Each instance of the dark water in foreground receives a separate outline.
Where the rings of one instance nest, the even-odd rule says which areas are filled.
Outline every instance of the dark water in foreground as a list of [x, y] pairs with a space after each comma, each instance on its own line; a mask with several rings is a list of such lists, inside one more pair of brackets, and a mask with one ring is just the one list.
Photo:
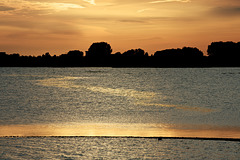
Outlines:
[[[239, 159], [239, 142], [187, 140], [164, 139], [160, 142], [156, 139], [130, 138], [68, 137], [63, 138], [50, 136], [107, 136], [168, 137], [197, 137], [230, 138], [240, 138], [240, 68], [187, 68], [183, 69], [151, 68], [120, 69], [114, 68], [0, 68], [0, 159], [129, 159], [133, 158], [146, 159], [190, 159]], [[10, 138], [4, 136], [24, 136]], [[45, 136], [32, 138], [27, 136]]]
[[80, 159], [200, 159], [225, 159], [238, 160], [240, 157], [240, 142], [211, 141], [191, 140], [175, 140], [165, 139], [159, 142], [157, 139], [139, 138], [110, 138], [88, 137], [31, 137], [27, 138], [22, 137], [14, 138], [0, 138], [0, 155], [1, 159], [63, 159], [67, 160]]

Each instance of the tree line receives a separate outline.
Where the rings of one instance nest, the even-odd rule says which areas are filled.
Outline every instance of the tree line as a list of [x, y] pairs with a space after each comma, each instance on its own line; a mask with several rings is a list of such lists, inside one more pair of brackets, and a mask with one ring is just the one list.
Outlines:
[[154, 52], [154, 55], [150, 55], [142, 49], [132, 49], [122, 53], [118, 52], [112, 54], [112, 49], [109, 43], [103, 42], [92, 43], [85, 55], [82, 51], [78, 50], [74, 50], [70, 51], [66, 54], [62, 54], [58, 56], [51, 56], [48, 52], [40, 56], [24, 56], [17, 53], [11, 54], [6, 54], [6, 52], [0, 52], [0, 66], [3, 67], [240, 67], [239, 59], [240, 57], [240, 42], [237, 43], [233, 42], [213, 42], [208, 46], [207, 55], [208, 56], [204, 56], [203, 52], [196, 48], [190, 47], [186, 47], [174, 49], [168, 49]]

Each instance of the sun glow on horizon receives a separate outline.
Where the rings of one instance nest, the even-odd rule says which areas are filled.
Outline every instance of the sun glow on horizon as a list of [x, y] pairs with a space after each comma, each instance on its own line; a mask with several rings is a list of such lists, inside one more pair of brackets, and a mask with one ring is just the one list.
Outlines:
[[184, 125], [178, 126], [162, 124], [144, 124], [138, 123], [140, 124], [135, 123], [131, 124], [105, 123], [97, 123], [73, 124], [48, 124], [26, 125], [0, 125], [0, 131], [1, 129], [0, 137], [13, 136], [27, 137], [32, 136], [97, 136], [130, 137], [181, 137], [214, 138], [239, 138], [240, 128], [222, 127], [207, 126], [199, 125], [195, 126], [189, 125]]

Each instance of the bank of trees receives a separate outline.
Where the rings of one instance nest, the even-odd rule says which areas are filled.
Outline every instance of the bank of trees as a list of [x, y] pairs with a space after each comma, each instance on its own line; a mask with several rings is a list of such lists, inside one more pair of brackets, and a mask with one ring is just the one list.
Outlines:
[[208, 46], [208, 58], [211, 65], [216, 66], [240, 66], [240, 42], [236, 43], [232, 42], [212, 42], [211, 45]]
[[111, 45], [105, 42], [98, 42], [91, 45], [85, 55], [82, 51], [76, 50], [69, 51], [68, 53], [57, 56], [56, 55], [52, 56], [48, 52], [40, 56], [22, 56], [16, 53], [12, 54], [7, 54], [4, 52], [0, 52], [0, 66], [19, 67], [19, 66], [26, 67], [213, 67], [240, 66], [239, 60], [240, 56], [240, 42], [236, 43], [232, 42], [214, 42], [208, 46], [208, 55], [204, 56], [202, 51], [197, 48], [190, 47], [186, 47], [174, 49], [168, 49], [154, 52], [154, 55], [150, 55], [142, 49], [131, 49], [123, 53], [117, 52], [113, 54], [112, 51]]

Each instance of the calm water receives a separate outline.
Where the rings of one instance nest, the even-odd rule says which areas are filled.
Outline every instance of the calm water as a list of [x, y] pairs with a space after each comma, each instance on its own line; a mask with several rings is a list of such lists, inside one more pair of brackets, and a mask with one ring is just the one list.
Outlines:
[[[85, 159], [96, 155], [99, 159], [113, 156], [132, 158], [188, 158], [192, 157], [186, 151], [193, 154], [200, 159], [207, 155], [217, 159], [226, 157], [239, 158], [239, 142], [226, 142], [182, 140], [168, 140], [158, 141], [154, 139], [134, 139], [114, 138], [110, 139], [74, 137], [70, 138], [55, 138], [51, 137], [39, 138], [8, 138], [4, 136], [137, 136], [150, 137], [154, 136], [185, 137], [199, 137], [240, 138], [240, 68], [219, 68], [173, 69], [149, 68], [145, 69], [139, 68], [134, 69], [106, 68], [0, 68], [0, 137], [0, 155], [6, 159], [31, 158], [45, 159], [47, 158], [68, 159], [80, 158]], [[213, 150], [214, 154], [208, 154]]]
[[65, 137], [52, 137], [32, 138], [34, 137], [26, 138], [14, 138], [0, 138], [0, 155], [1, 159], [10, 159], [14, 160], [19, 159], [60, 159], [62, 160], [89, 159], [151, 159], [159, 160], [160, 159], [181, 159], [185, 160], [190, 159], [197, 159], [201, 160], [206, 159], [239, 160], [240, 156], [240, 142], [211, 141], [182, 140], [165, 140], [159, 141], [155, 139], [127, 138], [109, 138]]

